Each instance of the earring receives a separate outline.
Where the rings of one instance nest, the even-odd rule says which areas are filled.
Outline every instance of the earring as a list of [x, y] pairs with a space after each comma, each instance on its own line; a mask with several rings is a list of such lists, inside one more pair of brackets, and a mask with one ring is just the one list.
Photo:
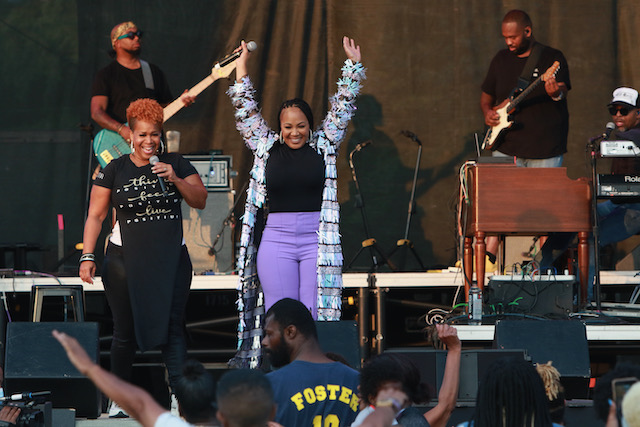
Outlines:
[[133, 139], [130, 140], [130, 145], [131, 153], [134, 153], [135, 151], [133, 143]]
[[160, 150], [158, 152], [159, 154], [163, 154], [165, 151], [165, 145], [163, 140], [161, 138], [160, 141]]
[[284, 141], [282, 131], [281, 131], [279, 135], [279, 140], [280, 144], [284, 144]]
[[313, 133], [310, 129], [309, 134], [308, 140], [311, 141], [313, 137]]

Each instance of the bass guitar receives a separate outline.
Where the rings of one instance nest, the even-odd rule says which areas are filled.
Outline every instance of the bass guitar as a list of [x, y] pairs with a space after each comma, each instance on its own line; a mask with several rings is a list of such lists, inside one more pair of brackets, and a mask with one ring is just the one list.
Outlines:
[[512, 126], [513, 122], [510, 115], [514, 112], [519, 103], [523, 101], [541, 82], [546, 81], [557, 73], [560, 66], [559, 62], [555, 61], [552, 66], [547, 69], [545, 73], [536, 79], [515, 98], [511, 97], [505, 100], [499, 105], [494, 108], [499, 117], [499, 123], [488, 130], [486, 134], [482, 145], [482, 149], [495, 149], [496, 143], [505, 132]]
[[[103, 129], [94, 136], [93, 145], [93, 150], [100, 164], [103, 168], [111, 161], [126, 154], [131, 153], [130, 145], [117, 132], [105, 129]], [[207, 77], [187, 91], [187, 94], [194, 97], [198, 95], [215, 81], [221, 78], [227, 78], [236, 67], [235, 61], [221, 67], [217, 62]], [[165, 122], [185, 106], [180, 97], [179, 97], [163, 108], [164, 115], [163, 120]]]

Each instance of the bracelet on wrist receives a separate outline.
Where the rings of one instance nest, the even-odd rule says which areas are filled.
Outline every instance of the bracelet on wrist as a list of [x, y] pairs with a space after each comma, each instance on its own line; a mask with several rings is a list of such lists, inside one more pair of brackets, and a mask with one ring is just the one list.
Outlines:
[[82, 254], [79, 261], [81, 263], [85, 261], [90, 261], [95, 263], [95, 255], [92, 253], [84, 253], [86, 254]]
[[378, 408], [385, 407], [389, 407], [393, 409], [396, 414], [398, 414], [401, 410], [403, 405], [400, 402], [393, 398], [388, 398], [386, 399], [380, 400], [376, 402], [375, 407]]
[[121, 123], [117, 130], [117, 133], [120, 134], [121, 129], [125, 126], [124, 122], [122, 125]]
[[552, 97], [552, 100], [555, 101], [559, 101], [563, 99], [564, 97], [564, 92], [562, 91], [560, 91], [560, 94], [558, 96], [554, 97]]

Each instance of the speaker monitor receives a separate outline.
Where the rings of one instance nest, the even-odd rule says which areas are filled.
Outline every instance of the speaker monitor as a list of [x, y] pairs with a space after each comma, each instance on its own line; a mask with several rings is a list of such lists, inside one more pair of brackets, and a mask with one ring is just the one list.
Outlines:
[[585, 325], [581, 321], [559, 320], [501, 320], [496, 323], [495, 334], [495, 347], [501, 349], [510, 349], [517, 348], [526, 349], [529, 356], [534, 363], [545, 363], [552, 361], [554, 367], [561, 373], [561, 381], [565, 389], [567, 399], [580, 398], [587, 398], [590, 375], [590, 364]]
[[[184, 201], [182, 205], [183, 225], [183, 233], [195, 274], [200, 274], [208, 272], [225, 272], [232, 271], [234, 267], [232, 228], [228, 225], [223, 226], [233, 204], [233, 194], [228, 191], [209, 191], [205, 209], [201, 210], [189, 207]], [[211, 245], [216, 241], [217, 234], [222, 232], [214, 249]]]
[[[473, 350], [463, 351], [461, 355], [458, 401], [475, 401], [477, 393], [478, 385], [491, 363], [499, 358], [512, 357], [526, 358], [523, 350], [500, 350], [491, 349], [487, 350]], [[419, 369], [422, 382], [428, 384], [437, 394], [441, 388], [445, 370], [447, 351], [441, 350], [414, 348], [394, 348], [386, 351], [392, 353], [401, 354], [411, 360]]]
[[430, 388], [437, 393], [441, 386], [444, 373], [447, 352], [443, 350], [416, 348], [392, 348], [385, 351], [389, 353], [399, 354], [411, 360], [416, 366], [420, 372], [420, 376], [421, 382], [428, 384]]
[[460, 381], [458, 399], [464, 401], [476, 401], [478, 388], [489, 368], [496, 360], [506, 358], [517, 358], [526, 359], [525, 350], [515, 348], [513, 349], [490, 349], [463, 351], [461, 356]]
[[76, 370], [69, 360], [64, 349], [52, 335], [52, 330], [56, 329], [76, 338], [92, 360], [98, 363], [98, 324], [94, 322], [11, 322], [7, 326], [5, 369], [5, 395], [24, 392], [51, 391], [51, 400], [55, 408], [75, 408], [77, 416], [89, 418], [97, 418], [101, 411], [100, 393], [90, 380]]
[[320, 344], [323, 351], [338, 354], [345, 358], [348, 364], [355, 369], [360, 369], [360, 352], [358, 330], [356, 321], [317, 321], [316, 325]]

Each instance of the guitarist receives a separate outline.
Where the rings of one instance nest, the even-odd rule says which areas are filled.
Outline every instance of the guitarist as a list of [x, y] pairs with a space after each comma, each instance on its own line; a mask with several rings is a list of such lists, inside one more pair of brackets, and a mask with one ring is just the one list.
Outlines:
[[[116, 132], [125, 140], [130, 140], [130, 129], [126, 123], [126, 109], [132, 101], [141, 98], [148, 98], [155, 99], [163, 106], [171, 102], [173, 98], [163, 72], [156, 65], [148, 64], [151, 77], [145, 80], [143, 62], [140, 58], [142, 33], [134, 23], [130, 21], [118, 24], [112, 29], [110, 37], [113, 50], [114, 60], [104, 68], [98, 71], [92, 86], [91, 111], [91, 116], [94, 121], [103, 128]], [[181, 98], [187, 107], [194, 102], [196, 98], [186, 95], [186, 90]]]
[[[537, 43], [533, 35], [532, 22], [527, 13], [521, 10], [511, 10], [504, 16], [501, 29], [507, 48], [498, 52], [492, 60], [483, 84], [480, 102], [487, 126], [497, 126], [501, 120], [495, 109], [510, 98], [517, 89], [523, 90], [557, 60], [561, 65], [556, 76], [549, 78], [542, 84], [535, 88], [520, 104], [515, 112], [510, 112], [514, 122], [504, 133], [493, 147], [493, 156], [515, 156], [518, 165], [528, 167], [559, 167], [562, 163], [563, 155], [567, 150], [568, 121], [569, 117], [566, 100], [568, 91], [571, 87], [567, 62], [561, 51]], [[491, 235], [487, 240], [487, 272], [495, 271], [496, 254], [498, 247], [498, 238]]]

